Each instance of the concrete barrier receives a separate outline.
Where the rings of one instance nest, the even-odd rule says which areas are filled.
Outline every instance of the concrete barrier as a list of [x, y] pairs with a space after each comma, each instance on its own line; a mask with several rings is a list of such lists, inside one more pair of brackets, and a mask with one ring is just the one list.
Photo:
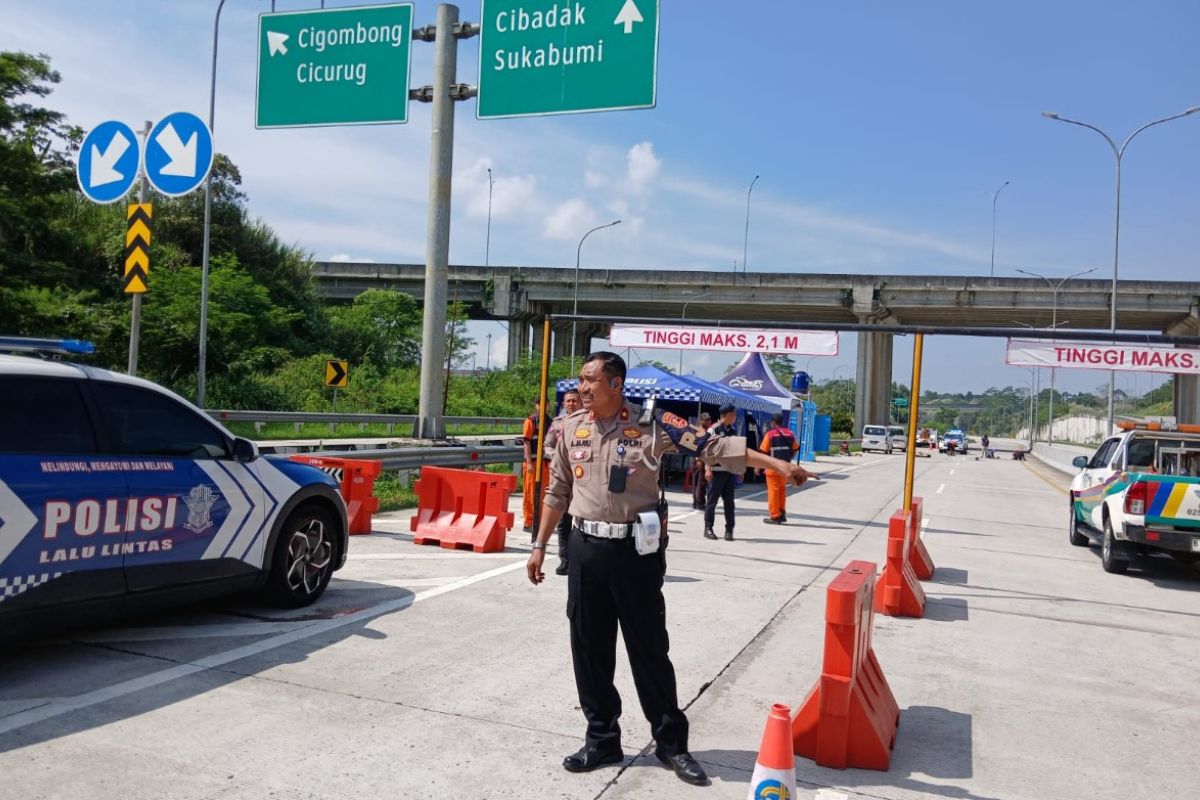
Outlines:
[[1033, 445], [1032, 455], [1041, 462], [1065, 474], [1072, 477], [1080, 471], [1070, 463], [1078, 456], [1083, 455], [1089, 457], [1095, 452], [1095, 448], [1059, 444], [1051, 445], [1039, 442]]

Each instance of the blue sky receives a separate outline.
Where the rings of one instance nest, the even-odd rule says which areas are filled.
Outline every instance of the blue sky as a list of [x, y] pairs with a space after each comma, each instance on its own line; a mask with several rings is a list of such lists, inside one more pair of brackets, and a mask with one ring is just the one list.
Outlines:
[[[1057, 277], [1097, 266], [1097, 277], [1111, 276], [1113, 159], [1103, 139], [1090, 131], [1041, 118], [1043, 109], [1091, 122], [1119, 139], [1147, 121], [1200, 104], [1200, 4], [1193, 0], [1010, 2], [823, 2], [663, 0], [657, 109], [533, 119], [477, 121], [473, 101], [459, 104], [451, 262], [483, 263], [489, 165], [495, 176], [491, 263], [571, 266], [580, 233], [619, 216], [625, 224], [587, 240], [586, 266], [729, 271], [741, 257], [746, 188], [756, 173], [749, 259], [751, 271], [986, 275], [989, 268], [992, 190], [1010, 180], [999, 201], [995, 273], [1010, 276], [1016, 266]], [[414, 102], [408, 126], [257, 131], [253, 121], [257, 13], [270, 10], [270, 0], [228, 0], [222, 19], [216, 105], [216, 144], [241, 167], [252, 211], [319, 259], [423, 261], [430, 109]], [[85, 128], [112, 117], [134, 124], [180, 109], [206, 115], [214, 0], [0, 0], [0, 48], [47, 53], [64, 80], [48, 102]], [[1193, 280], [1200, 274], [1200, 114], [1148, 130], [1130, 145], [1123, 174], [1122, 277]], [[1024, 372], [1003, 367], [1003, 343], [945, 339], [928, 342], [925, 386], [944, 391], [1019, 384]], [[853, 375], [854, 337], [845, 336], [839, 358], [813, 361], [815, 377]], [[699, 354], [684, 365], [712, 378], [736, 356]], [[475, 82], [478, 39], [460, 44], [459, 80]], [[428, 83], [432, 45], [414, 43], [413, 84]], [[1104, 372], [1062, 372], [1060, 386], [1091, 389], [1105, 380]], [[503, 328], [477, 326], [480, 345], [493, 333], [493, 364], [504, 356]], [[898, 339], [894, 374], [907, 382], [910, 344]], [[316, 8], [318, 1], [277, 0], [277, 11]], [[1145, 392], [1148, 377], [1118, 376], [1118, 385]], [[435, 3], [418, 2], [416, 24], [433, 22]], [[479, 20], [479, 2], [460, 2], [462, 20]], [[674, 351], [640, 355], [675, 364]]]

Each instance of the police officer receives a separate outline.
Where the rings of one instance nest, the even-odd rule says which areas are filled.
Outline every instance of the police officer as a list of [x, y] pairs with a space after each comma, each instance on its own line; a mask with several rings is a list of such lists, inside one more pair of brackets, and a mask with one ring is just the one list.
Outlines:
[[[760, 449], [775, 458], [785, 461], [791, 461], [799, 449], [799, 445], [792, 431], [785, 426], [782, 414], [777, 413], [772, 416], [772, 427], [763, 438]], [[776, 473], [766, 475], [768, 515], [764, 522], [777, 525], [786, 522], [786, 481]], [[759, 469], [758, 474], [763, 474], [765, 470]]]
[[[580, 409], [582, 404], [578, 389], [569, 389], [563, 395], [563, 412], [553, 420], [546, 437], [546, 457], [547, 464], [564, 432], [564, 419]], [[572, 523], [571, 514], [564, 514], [558, 526], [559, 563], [555, 570], [555, 575], [564, 576], [568, 573], [567, 548], [568, 537]]]
[[[710, 483], [704, 517], [704, 537], [710, 539], [718, 539], [713, 530], [715, 522], [715, 511], [718, 499], [722, 500], [725, 523], [724, 539], [731, 542], [734, 538], [736, 477], [742, 470], [727, 469], [719, 464], [714, 466], [706, 464], [706, 477]], [[719, 437], [738, 436], [735, 426], [737, 413], [735, 406], [726, 403], [719, 408], [719, 424], [712, 429], [712, 434]]]
[[[709, 482], [706, 465], [699, 459], [693, 459], [692, 467], [693, 491], [693, 510], [704, 510], [706, 505]], [[711, 415], [706, 412], [699, 414], [699, 428], [706, 433], [713, 424]]]
[[623, 761], [620, 726], [621, 700], [613, 682], [618, 624], [624, 638], [640, 703], [656, 743], [655, 756], [687, 783], [707, 784], [706, 773], [688, 751], [688, 722], [678, 703], [674, 669], [669, 657], [662, 590], [666, 558], [661, 549], [640, 556], [635, 544], [639, 514], [658, 511], [660, 461], [665, 453], [678, 450], [712, 463], [719, 459], [731, 468], [764, 467], [782, 473], [799, 486], [809, 477], [804, 469], [747, 449], [744, 437], [714, 438], [675, 415], [657, 410], [643, 418], [641, 409], [623, 398], [626, 363], [615, 353], [597, 352], [586, 357], [579, 377], [583, 410], [564, 419], [564, 433], [555, 449], [537, 537], [527, 564], [528, 578], [536, 585], [544, 581], [543, 564], [546, 545], [565, 511], [574, 517], [568, 545], [568, 614], [575, 681], [587, 725], [584, 747], [562, 761], [566, 771], [583, 772]]

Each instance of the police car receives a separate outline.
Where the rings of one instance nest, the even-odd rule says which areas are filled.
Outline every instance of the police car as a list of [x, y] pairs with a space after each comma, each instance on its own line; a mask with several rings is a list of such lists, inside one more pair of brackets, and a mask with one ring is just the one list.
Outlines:
[[46, 622], [76, 624], [87, 618], [160, 607], [170, 601], [192, 600], [239, 590], [260, 589], [276, 604], [297, 608], [317, 600], [347, 555], [346, 507], [333, 480], [320, 470], [291, 461], [260, 456], [254, 443], [231, 434], [193, 405], [151, 382], [93, 367], [45, 359], [47, 352], [71, 357], [93, 351], [91, 343], [68, 340], [0, 339], [0, 635], [35, 631]]

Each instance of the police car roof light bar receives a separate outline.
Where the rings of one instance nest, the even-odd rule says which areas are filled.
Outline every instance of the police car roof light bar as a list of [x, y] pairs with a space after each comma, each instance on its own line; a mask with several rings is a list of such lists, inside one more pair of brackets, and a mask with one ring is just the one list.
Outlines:
[[59, 339], [20, 337], [6, 337], [0, 336], [0, 352], [15, 353], [40, 353], [70, 355], [88, 355], [95, 353], [95, 345], [89, 341], [70, 339]]

